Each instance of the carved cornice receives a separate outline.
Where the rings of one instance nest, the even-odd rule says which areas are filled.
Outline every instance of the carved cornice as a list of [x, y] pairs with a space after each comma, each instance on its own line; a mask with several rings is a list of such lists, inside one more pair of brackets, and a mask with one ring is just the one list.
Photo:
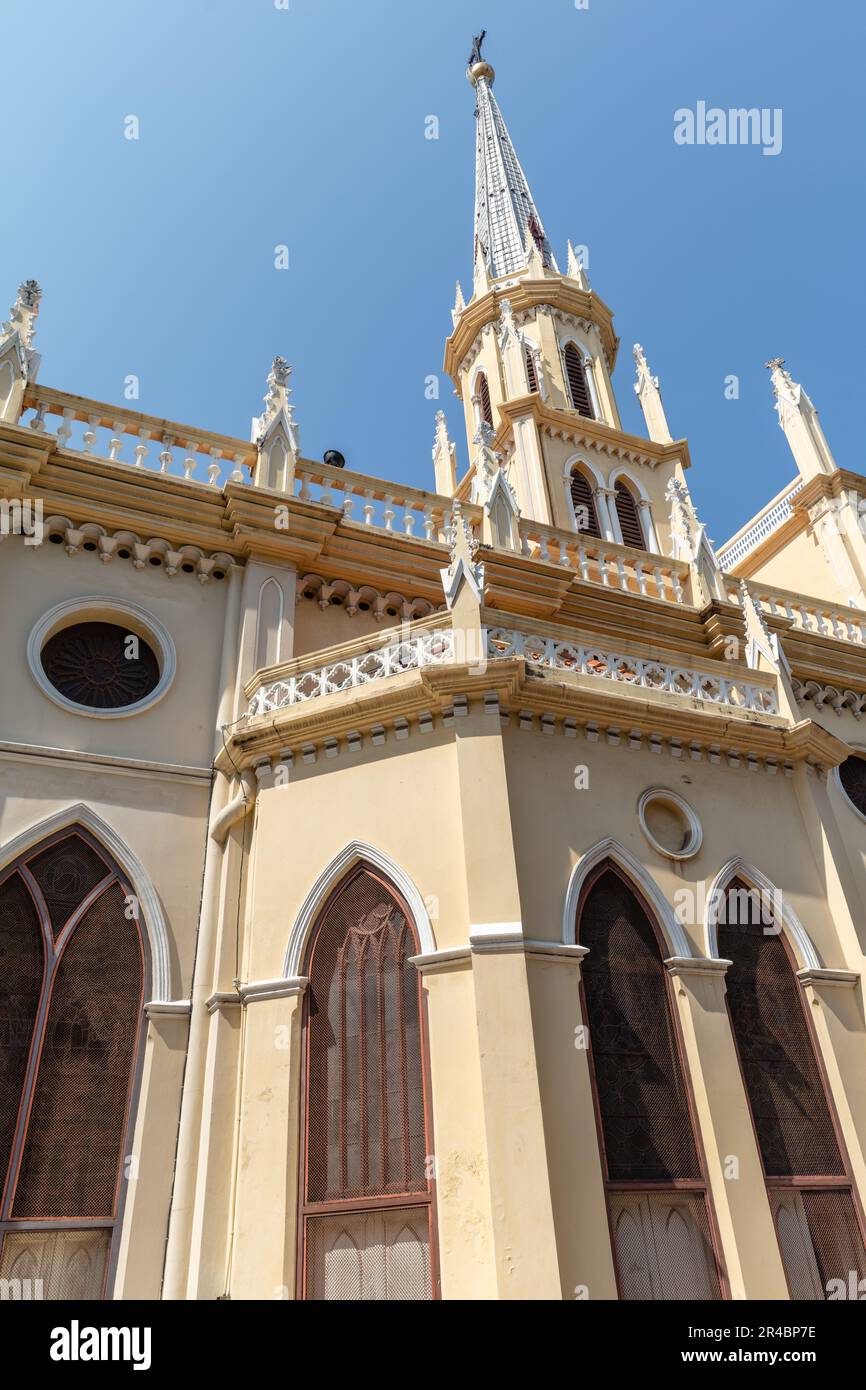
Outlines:
[[476, 338], [487, 325], [499, 321], [501, 300], [509, 299], [516, 315], [548, 304], [563, 313], [588, 320], [598, 326], [609, 370], [613, 370], [620, 341], [613, 330], [613, 313], [594, 291], [584, 291], [566, 277], [546, 275], [542, 280], [523, 280], [511, 285], [498, 287], [471, 301], [462, 312], [452, 333], [446, 341], [444, 367], [454, 383], [459, 395], [461, 390], [460, 373], [464, 360], [471, 353]]
[[559, 409], [542, 402], [537, 395], [533, 394], [514, 401], [499, 404], [500, 422], [493, 445], [494, 450], [502, 452], [513, 438], [513, 421], [531, 414], [540, 432], [553, 437], [561, 437], [573, 445], [587, 447], [624, 461], [637, 462], [654, 468], [661, 464], [680, 463], [684, 470], [691, 467], [689, 447], [685, 439], [676, 440], [669, 444], [660, 444], [625, 432], [567, 409]]

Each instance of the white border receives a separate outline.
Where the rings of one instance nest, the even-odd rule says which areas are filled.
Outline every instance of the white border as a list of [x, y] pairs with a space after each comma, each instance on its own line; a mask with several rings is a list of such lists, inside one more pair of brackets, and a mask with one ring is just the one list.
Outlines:
[[[176, 650], [168, 629], [147, 610], [131, 601], [98, 595], [87, 595], [64, 601], [47, 611], [34, 626], [27, 641], [27, 660], [32, 676], [42, 692], [54, 703], [67, 711], [93, 718], [107, 719], [128, 717], [150, 708], [164, 696], [172, 683], [176, 670]], [[48, 639], [64, 627], [75, 625], [69, 619], [99, 621], [107, 612], [110, 621], [125, 616], [142, 628], [155, 649], [160, 667], [160, 679], [149, 695], [133, 704], [107, 710], [96, 709], [68, 699], [51, 684], [42, 667], [41, 652]]]
[[421, 957], [436, 952], [436, 944], [425, 903], [416, 886], [402, 868], [382, 851], [360, 840], [352, 840], [320, 873], [303, 904], [290, 933], [284, 962], [283, 975], [285, 979], [302, 978], [301, 964], [309, 935], [319, 910], [334, 887], [356, 863], [365, 861], [385, 875], [403, 897], [412, 914], [418, 937]]
[[113, 829], [85, 804], [78, 802], [27, 828], [0, 849], [0, 872], [4, 872], [14, 860], [57, 832], [80, 825], [98, 840], [117, 863], [130, 881], [143, 910], [151, 960], [151, 1002], [172, 1003], [169, 939], [165, 918], [159, 897], [149, 875], [133, 852]]
[[[703, 836], [702, 825], [696, 814], [684, 798], [677, 793], [663, 786], [648, 787], [641, 795], [638, 804], [638, 817], [642, 832], [654, 850], [666, 858], [676, 861], [683, 861], [694, 857], [701, 848]], [[680, 851], [672, 851], [666, 848], [654, 837], [645, 820], [645, 811], [648, 804], [655, 800], [666, 800], [676, 806], [686, 816], [691, 836], [687, 847]]]
[[670, 956], [691, 960], [696, 957], [689, 940], [662, 891], [646, 869], [627, 848], [612, 837], [607, 837], [588, 850], [576, 863], [571, 874], [565, 898], [562, 927], [562, 940], [564, 944], [574, 944], [577, 908], [583, 884], [589, 872], [606, 859], [613, 860], [641, 893], [654, 913], [668, 945]]

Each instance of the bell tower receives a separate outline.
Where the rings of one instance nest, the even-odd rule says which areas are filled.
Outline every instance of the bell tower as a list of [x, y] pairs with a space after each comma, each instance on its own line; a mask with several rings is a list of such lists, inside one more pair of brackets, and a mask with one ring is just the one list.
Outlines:
[[[471, 471], [455, 484], [456, 497], [484, 503], [500, 468], [523, 518], [560, 529], [582, 530], [609, 542], [667, 554], [670, 504], [665, 491], [673, 478], [684, 487], [683, 471], [688, 465], [688, 447], [670, 439], [655, 378], [650, 377], [640, 349], [637, 389], [648, 425], [649, 441], [624, 434], [611, 378], [619, 347], [611, 310], [591, 288], [585, 262], [569, 242], [564, 271], [560, 268], [494, 92], [495, 71], [482, 53], [484, 32], [474, 42], [466, 74], [475, 95], [476, 155], [472, 293], [468, 300], [458, 283], [444, 363], [463, 405]], [[437, 478], [447, 479], [446, 454], [440, 424], [437, 436]]]

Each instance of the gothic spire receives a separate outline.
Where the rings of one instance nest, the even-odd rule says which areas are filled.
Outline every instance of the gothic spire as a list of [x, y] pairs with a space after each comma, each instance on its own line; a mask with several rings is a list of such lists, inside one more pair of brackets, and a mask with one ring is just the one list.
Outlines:
[[[537, 255], [545, 268], [556, 271], [558, 267], [502, 115], [492, 91], [495, 74], [493, 68], [480, 54], [484, 33], [474, 40], [467, 76], [475, 89], [477, 134], [474, 259], [476, 267], [480, 259], [491, 281], [526, 270]], [[530, 257], [527, 246], [537, 254]]]

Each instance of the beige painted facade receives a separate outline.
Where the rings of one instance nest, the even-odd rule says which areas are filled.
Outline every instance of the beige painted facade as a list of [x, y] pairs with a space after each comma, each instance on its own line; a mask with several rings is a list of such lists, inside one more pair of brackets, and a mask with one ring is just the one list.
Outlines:
[[[57, 827], [83, 825], [122, 866], [145, 907], [148, 984], [121, 1210], [107, 1295], [116, 1298], [297, 1298], [307, 950], [319, 907], [356, 863], [370, 863], [397, 888], [414, 919], [425, 1016], [435, 1222], [435, 1294], [448, 1299], [613, 1299], [618, 1296], [589, 1054], [577, 1041], [585, 1024], [576, 916], [582, 885], [597, 865], [612, 862], [647, 903], [660, 938], [704, 1168], [722, 1293], [736, 1299], [787, 1299], [788, 1288], [726, 1005], [726, 970], [709, 917], [713, 891], [735, 878], [775, 891], [845, 1149], [856, 1202], [866, 1197], [866, 822], [843, 788], [837, 768], [866, 744], [866, 479], [836, 466], [805, 392], [774, 362], [776, 402], [801, 483], [714, 554], [688, 496], [689, 446], [672, 437], [642, 348], [635, 351], [648, 438], [623, 433], [612, 382], [618, 347], [611, 315], [571, 252], [563, 275], [539, 235], [515, 270], [498, 276], [479, 258], [468, 303], [459, 290], [444, 362], [465, 407], [470, 466], [461, 478], [442, 417], [434, 445], [435, 491], [424, 492], [302, 457], [284, 363], [277, 358], [251, 444], [57, 391], [36, 381], [33, 336], [39, 288], [24, 285], [0, 341], [0, 497], [4, 498], [3, 623], [0, 853], [4, 870]], [[83, 619], [120, 623], [159, 648], [163, 694], [120, 717], [102, 717], [59, 703], [38, 657], [50, 634]], [[680, 858], [653, 835], [644, 795], [655, 790], [663, 826], [687, 804], [691, 842]], [[573, 342], [588, 374], [592, 417], [576, 409], [563, 354]], [[571, 488], [576, 468], [593, 494], [598, 534], [578, 529]], [[624, 544], [616, 484], [629, 489], [645, 545]], [[484, 421], [479, 373], [486, 375], [492, 419]], [[492, 69], [477, 63], [471, 80], [492, 85]]]

